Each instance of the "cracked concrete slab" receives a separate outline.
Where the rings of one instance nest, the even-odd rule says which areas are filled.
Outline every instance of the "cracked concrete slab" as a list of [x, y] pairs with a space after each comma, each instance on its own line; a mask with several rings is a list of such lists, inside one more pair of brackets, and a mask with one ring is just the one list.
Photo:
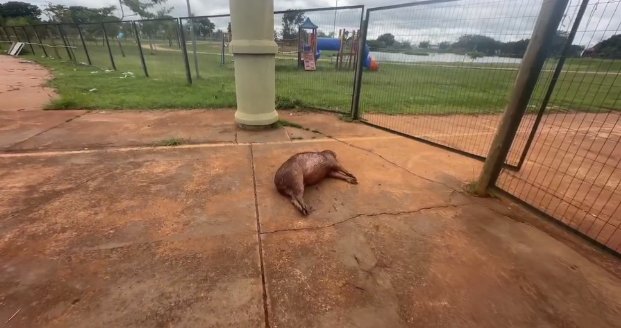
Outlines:
[[19, 314], [8, 327], [133, 327], [156, 326], [217, 327], [264, 327], [264, 313], [250, 153], [249, 146], [200, 149], [143, 150], [130, 152], [101, 152], [88, 154], [0, 158], [0, 288], [0, 317], [3, 322], [19, 309]]
[[45, 132], [64, 123], [87, 113], [86, 111], [25, 111], [21, 112], [13, 111], [0, 111], [0, 151], [7, 149], [14, 145], [27, 140]]
[[194, 144], [201, 143], [231, 143], [236, 141], [236, 127], [229, 118], [235, 113], [231, 111], [203, 110], [187, 111], [99, 111], [90, 113], [47, 132], [10, 147], [12, 151], [71, 149], [140, 146], [151, 146], [161, 144], [165, 144], [167, 140], [176, 139], [184, 143]]
[[[443, 206], [463, 202], [459, 195], [454, 196], [454, 191], [443, 185], [418, 177], [372, 153], [351, 147], [343, 143], [335, 141], [328, 143], [298, 143], [279, 145], [253, 145], [257, 193], [262, 232], [325, 226], [362, 214], [375, 214], [389, 212], [401, 212], [416, 211], [426, 207]], [[296, 153], [306, 151], [315, 151], [329, 149], [335, 151], [340, 162], [358, 178], [358, 185], [351, 185], [339, 180], [328, 179], [315, 186], [308, 187], [305, 192], [306, 203], [314, 209], [308, 217], [301, 216], [286, 197], [282, 196], [276, 191], [273, 180], [275, 172], [286, 159]]]
[[319, 230], [291, 231], [262, 235], [270, 319], [273, 327], [477, 327], [555, 327], [564, 326], [587, 327], [619, 327], [616, 317], [621, 309], [621, 300], [616, 296], [621, 290], [621, 280], [531, 226], [498, 217], [496, 213], [476, 205], [463, 205], [451, 208], [431, 209], [412, 214], [360, 217], [342, 224]]
[[[50, 151], [0, 154], [0, 318], [9, 327], [331, 327], [618, 327], [621, 264], [576, 236], [497, 199], [477, 199], [460, 192], [481, 166], [480, 162], [361, 125], [346, 123], [334, 115], [281, 112], [281, 118], [297, 122], [310, 131], [286, 127], [284, 131], [312, 138], [314, 129], [339, 139], [287, 140], [280, 130], [269, 135], [222, 133], [227, 142], [155, 148], [149, 146], [158, 138], [203, 136], [210, 143], [209, 133], [232, 126], [234, 110], [216, 111], [102, 113], [90, 114], [34, 139], [33, 145]], [[304, 219], [273, 186], [273, 173], [286, 158], [301, 150], [335, 150], [341, 163], [359, 177], [357, 186], [330, 179], [306, 191], [307, 202], [316, 210]], [[84, 150], [84, 143], [105, 148]]]
[[[173, 241], [162, 241], [143, 243], [133, 243], [120, 247], [83, 251], [47, 257], [38, 252], [33, 242], [23, 244], [20, 256], [3, 255], [2, 278], [2, 306], [0, 310], [0, 317], [6, 327], [161, 327], [169, 326], [186, 327], [263, 327], [264, 317], [261, 280], [255, 234], [239, 234], [202, 237]], [[6, 325], [5, 320], [18, 310], [20, 314]]]
[[439, 153], [436, 147], [410, 139], [404, 138], [400, 138], [392, 140], [385, 140], [381, 139], [373, 140], [355, 140], [346, 142], [353, 146], [368, 150], [405, 169], [413, 173], [438, 182], [454, 189], [461, 189], [467, 184], [476, 180], [483, 164], [481, 161], [475, 160], [452, 152], [446, 151]]

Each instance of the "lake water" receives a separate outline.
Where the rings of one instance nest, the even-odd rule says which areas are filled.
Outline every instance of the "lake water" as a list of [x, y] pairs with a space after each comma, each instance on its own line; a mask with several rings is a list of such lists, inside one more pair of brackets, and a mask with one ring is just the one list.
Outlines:
[[409, 55], [400, 53], [370, 52], [370, 56], [378, 62], [392, 62], [405, 63], [428, 62], [455, 63], [491, 63], [514, 64], [521, 64], [521, 58], [497, 57], [492, 56], [488, 57], [484, 57], [473, 59], [466, 55], [461, 55], [449, 53], [430, 53], [429, 56], [423, 56]]

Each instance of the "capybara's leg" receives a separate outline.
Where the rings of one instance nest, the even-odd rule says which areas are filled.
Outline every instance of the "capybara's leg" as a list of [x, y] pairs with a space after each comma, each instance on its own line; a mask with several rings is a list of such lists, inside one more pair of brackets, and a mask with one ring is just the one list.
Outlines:
[[292, 186], [290, 191], [291, 201], [296, 208], [305, 216], [310, 213], [310, 208], [306, 205], [303, 197], [304, 191], [304, 178], [302, 174], [296, 175], [296, 180]]
[[338, 171], [349, 177], [356, 179], [354, 175], [345, 169], [341, 164], [337, 162], [336, 164], [335, 171]]
[[299, 194], [291, 197], [291, 201], [298, 210], [305, 216], [309, 215], [309, 214], [311, 210], [305, 203], [303, 196], [303, 194]]
[[343, 180], [351, 184], [357, 184], [357, 180], [355, 177], [351, 176], [345, 176], [340, 173], [340, 171], [332, 171], [331, 173], [330, 171], [329, 177], [337, 179]]
[[297, 209], [304, 215], [308, 215], [308, 211], [307, 210], [295, 196], [291, 196], [291, 202], [294, 206]]

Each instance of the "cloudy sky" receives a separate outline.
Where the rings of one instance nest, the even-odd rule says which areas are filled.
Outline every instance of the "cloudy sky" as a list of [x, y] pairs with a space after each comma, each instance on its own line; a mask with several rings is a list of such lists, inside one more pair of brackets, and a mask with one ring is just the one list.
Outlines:
[[[530, 37], [542, 0], [463, 0], [458, 2], [404, 8], [371, 12], [369, 27], [369, 38], [374, 38], [385, 33], [391, 33], [400, 41], [409, 41], [415, 43], [426, 40], [436, 43], [443, 41], [454, 41], [463, 34], [483, 34], [504, 41], [517, 40]], [[613, 35], [621, 33], [621, 0], [591, 0], [574, 43], [589, 46]], [[359, 28], [361, 9], [348, 9], [336, 11], [326, 11], [307, 13], [308, 17], [326, 33], [343, 28], [350, 30]], [[228, 0], [214, 0], [206, 1], [190, 0], [193, 12], [196, 16], [228, 13]], [[327, 7], [333, 7], [337, 2], [333, 0], [274, 0], [275, 10]], [[338, 6], [355, 5], [363, 5], [367, 8], [402, 3], [404, 0], [338, 0]], [[111, 5], [118, 5], [118, 0], [51, 0], [54, 4], [77, 5], [92, 7]], [[581, 0], [570, 0], [570, 5], [565, 14], [561, 29], [568, 31], [575, 18]], [[176, 16], [187, 16], [186, 0], [168, 0], [167, 6], [174, 7], [172, 14]], [[212, 19], [218, 28], [226, 28], [228, 18]], [[279, 29], [282, 16], [275, 16], [275, 29]], [[42, 0], [27, 1], [42, 6], [48, 1]]]

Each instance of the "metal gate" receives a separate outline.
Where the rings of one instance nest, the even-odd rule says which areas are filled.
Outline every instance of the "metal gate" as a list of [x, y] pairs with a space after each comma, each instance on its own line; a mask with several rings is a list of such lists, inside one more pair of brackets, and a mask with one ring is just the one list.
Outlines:
[[522, 204], [568, 227], [617, 254], [621, 254], [621, 42], [621, 25], [609, 22], [604, 12], [614, 17], [621, 15], [621, 2], [613, 1], [604, 3], [585, 0], [568, 5], [559, 34], [566, 35], [568, 39], [557, 59], [550, 59], [549, 69], [540, 77], [541, 91], [530, 99], [530, 105], [539, 111], [522, 119], [521, 125], [534, 127], [526, 142], [525, 150], [519, 158], [519, 172], [503, 170], [495, 184], [497, 189]]
[[[367, 9], [363, 36], [371, 58], [363, 58], [357, 74], [352, 110], [355, 117], [368, 124], [479, 159], [484, 159], [489, 150], [516, 76], [525, 47], [521, 40], [530, 38], [541, 6], [541, 0], [432, 0]], [[528, 138], [528, 127], [517, 136], [515, 146], [506, 162], [506, 167], [515, 168], [526, 143], [519, 140]]]

